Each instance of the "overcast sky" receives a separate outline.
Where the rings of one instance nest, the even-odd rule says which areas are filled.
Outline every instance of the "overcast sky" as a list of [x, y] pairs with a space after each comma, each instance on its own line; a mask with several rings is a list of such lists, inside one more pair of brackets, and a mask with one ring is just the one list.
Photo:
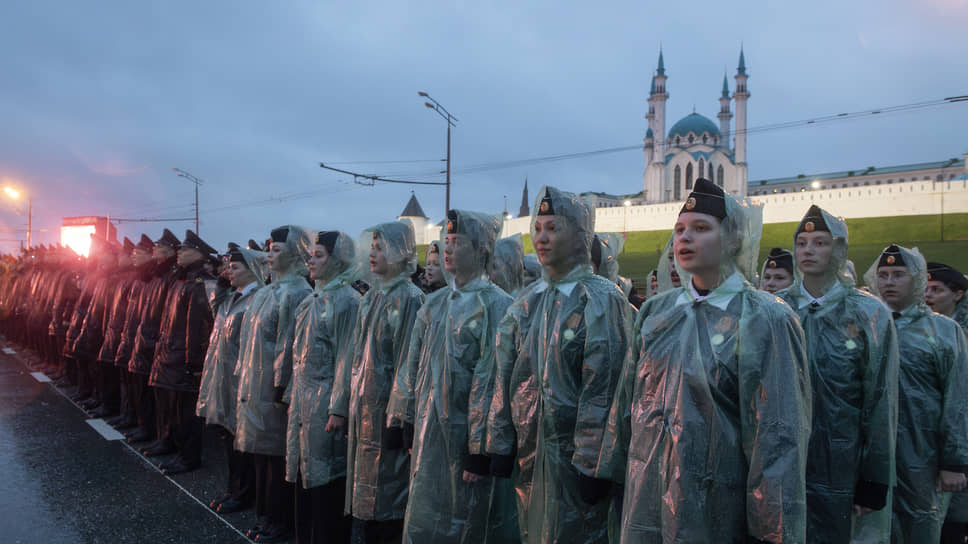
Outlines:
[[[495, 212], [518, 209], [525, 176], [533, 193], [545, 182], [572, 191], [636, 192], [642, 190], [642, 150], [469, 173], [461, 171], [476, 165], [642, 144], [648, 93], [661, 42], [668, 79], [667, 127], [694, 109], [715, 120], [724, 71], [732, 89], [741, 43], [745, 49], [750, 90], [749, 127], [968, 94], [968, 61], [962, 36], [968, 25], [968, 0], [885, 0], [792, 2], [387, 2], [123, 1], [83, 2], [33, 0], [0, 4], [0, 178], [33, 194], [34, 229], [48, 229], [41, 240], [53, 242], [63, 216], [109, 215], [114, 219], [192, 217], [193, 185], [171, 172], [177, 166], [205, 180], [200, 190], [201, 235], [219, 250], [230, 240], [265, 239], [272, 227], [287, 223], [357, 233], [370, 224], [395, 219], [414, 189], [427, 214], [437, 221], [444, 212], [443, 188], [380, 184], [369, 188], [318, 167], [320, 160], [346, 169], [409, 179], [442, 181], [446, 125], [416, 94], [425, 90], [459, 119], [453, 134], [453, 207]], [[895, 115], [750, 135], [747, 152], [751, 179], [940, 160], [968, 153], [968, 103]], [[120, 223], [120, 235], [157, 237], [165, 225], [181, 236], [192, 223]], [[27, 222], [19, 204], [0, 202], [0, 227], [23, 228]], [[356, 161], [426, 161], [390, 164]]]

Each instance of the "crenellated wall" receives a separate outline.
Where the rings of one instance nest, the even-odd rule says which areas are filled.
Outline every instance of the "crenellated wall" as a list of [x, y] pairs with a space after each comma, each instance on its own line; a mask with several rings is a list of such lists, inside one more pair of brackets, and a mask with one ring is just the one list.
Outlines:
[[[923, 181], [874, 186], [809, 191], [794, 193], [754, 196], [750, 200], [764, 204], [764, 223], [798, 222], [811, 204], [816, 204], [834, 215], [853, 218], [929, 215], [945, 213], [968, 213], [968, 179], [937, 182]], [[681, 202], [672, 203], [622, 206], [596, 209], [596, 232], [647, 231], [671, 229], [682, 206]], [[530, 227], [530, 217], [505, 220], [502, 237], [519, 233], [528, 235]]]

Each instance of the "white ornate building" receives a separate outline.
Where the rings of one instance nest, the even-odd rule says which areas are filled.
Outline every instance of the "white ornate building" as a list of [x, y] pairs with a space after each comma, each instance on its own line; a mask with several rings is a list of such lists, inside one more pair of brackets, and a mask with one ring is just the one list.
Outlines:
[[[646, 118], [648, 122], [644, 148], [645, 159], [644, 190], [640, 201], [649, 204], [683, 200], [692, 188], [696, 179], [703, 177], [716, 183], [734, 195], [746, 195], [748, 172], [746, 161], [746, 106], [749, 96], [744, 54], [741, 48], [735, 81], [735, 91], [731, 97], [725, 73], [720, 99], [719, 126], [707, 117], [694, 112], [679, 120], [666, 132], [666, 103], [669, 97], [663, 55], [660, 49], [657, 69], [653, 78], [648, 102], [649, 108]], [[736, 127], [734, 147], [730, 147], [731, 121], [733, 117], [730, 101], [735, 101], [736, 113]]]

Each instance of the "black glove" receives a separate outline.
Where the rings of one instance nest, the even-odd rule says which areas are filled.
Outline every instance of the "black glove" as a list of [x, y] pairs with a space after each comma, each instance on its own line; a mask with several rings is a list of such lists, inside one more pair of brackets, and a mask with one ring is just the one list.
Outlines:
[[469, 454], [464, 461], [464, 469], [468, 472], [482, 476], [486, 476], [490, 475], [490, 459], [488, 456], [479, 454]]
[[285, 404], [283, 400], [285, 393], [286, 387], [274, 387], [274, 403], [279, 404]]
[[583, 501], [590, 505], [596, 504], [606, 497], [607, 497], [612, 484], [609, 480], [599, 479], [587, 476], [582, 473], [578, 473], [578, 485], [581, 497]]
[[888, 489], [887, 485], [869, 481], [859, 481], [855, 489], [854, 504], [874, 510], [880, 510], [886, 506], [886, 501]]
[[407, 423], [405, 422], [403, 426], [402, 435], [403, 447], [408, 450], [412, 448], [414, 439], [414, 427], [412, 423]]
[[508, 455], [491, 455], [490, 465], [491, 475], [502, 478], [510, 478], [512, 473], [515, 459], [514, 456]]
[[402, 449], [404, 444], [403, 435], [403, 429], [399, 427], [385, 427], [383, 431], [382, 442], [384, 450], [397, 450]]

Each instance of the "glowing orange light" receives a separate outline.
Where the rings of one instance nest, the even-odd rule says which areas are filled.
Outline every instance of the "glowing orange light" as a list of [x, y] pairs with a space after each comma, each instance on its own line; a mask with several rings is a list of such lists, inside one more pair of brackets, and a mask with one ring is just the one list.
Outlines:
[[90, 236], [95, 233], [95, 225], [86, 225], [82, 226], [61, 226], [61, 244], [65, 245], [73, 249], [77, 253], [86, 257], [89, 255], [91, 241]]

